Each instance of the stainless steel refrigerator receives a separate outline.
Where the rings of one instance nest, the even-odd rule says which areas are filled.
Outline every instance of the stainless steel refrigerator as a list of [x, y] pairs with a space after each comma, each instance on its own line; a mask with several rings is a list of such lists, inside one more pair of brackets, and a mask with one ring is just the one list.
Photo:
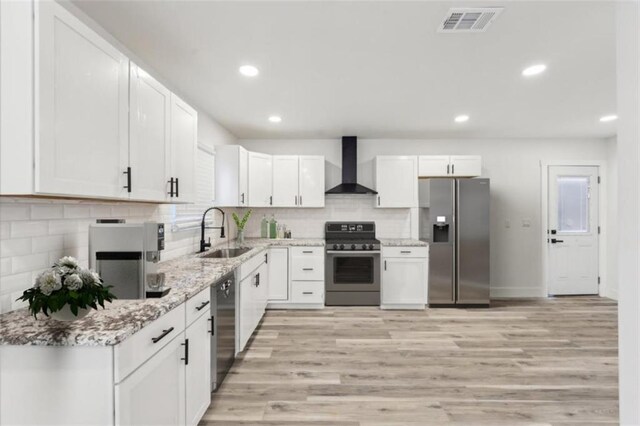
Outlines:
[[490, 256], [490, 179], [475, 178], [468, 179], [432, 178], [419, 180], [419, 199], [420, 239], [429, 243], [429, 268], [428, 299], [429, 305], [470, 305], [489, 306], [490, 274], [489, 270]]

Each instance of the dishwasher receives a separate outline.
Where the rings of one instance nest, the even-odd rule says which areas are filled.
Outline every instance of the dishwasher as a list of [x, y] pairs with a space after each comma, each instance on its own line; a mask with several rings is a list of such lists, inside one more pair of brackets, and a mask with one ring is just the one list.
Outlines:
[[233, 363], [235, 358], [236, 308], [235, 300], [236, 296], [235, 271], [226, 275], [216, 282], [211, 288], [212, 312], [212, 328], [211, 332], [212, 336], [211, 367], [211, 372], [212, 390], [216, 391], [222, 383]]

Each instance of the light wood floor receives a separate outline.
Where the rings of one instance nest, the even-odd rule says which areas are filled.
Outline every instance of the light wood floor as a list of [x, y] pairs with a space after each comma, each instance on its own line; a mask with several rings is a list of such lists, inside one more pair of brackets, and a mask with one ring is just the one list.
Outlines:
[[200, 425], [294, 425], [298, 426], [327, 425], [363, 426], [372, 425], [509, 424], [548, 425], [618, 423], [617, 328], [617, 304], [612, 300], [594, 297], [577, 297], [513, 301], [495, 301], [490, 309], [431, 309], [424, 312], [408, 311], [381, 311], [376, 308], [331, 308], [315, 311], [268, 311], [247, 350], [236, 362], [221, 389], [215, 395]]

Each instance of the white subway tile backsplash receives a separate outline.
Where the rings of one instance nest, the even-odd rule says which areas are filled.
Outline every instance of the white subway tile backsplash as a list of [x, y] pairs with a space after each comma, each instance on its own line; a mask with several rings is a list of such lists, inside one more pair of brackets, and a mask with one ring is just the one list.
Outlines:
[[12, 258], [8, 257], [10, 258], [4, 258], [0, 259], [0, 276], [4, 277], [11, 274], [12, 268]]
[[12, 262], [11, 267], [11, 273], [14, 274], [31, 271], [37, 269], [46, 268], [49, 264], [49, 257], [47, 253], [38, 253], [24, 256], [16, 256], [11, 258]]
[[0, 238], [4, 239], [6, 238], [10, 238], [11, 232], [11, 222], [0, 222]]
[[63, 206], [59, 205], [49, 204], [35, 204], [31, 206], [31, 219], [35, 220], [48, 219], [59, 219], [63, 218], [64, 212]]
[[125, 218], [129, 216], [129, 207], [120, 205], [116, 205], [111, 207], [112, 211], [112, 217], [117, 218]]
[[0, 221], [9, 221], [24, 220], [28, 220], [30, 216], [29, 211], [29, 205], [6, 203], [2, 202], [4, 203], [0, 203]]
[[67, 219], [72, 219], [89, 218], [91, 215], [91, 210], [89, 205], [84, 205], [81, 204], [77, 205], [64, 205], [64, 217]]
[[59, 250], [63, 248], [64, 239], [64, 235], [48, 235], [50, 236], [34, 237], [31, 240], [32, 253], [48, 252], [55, 250]]
[[13, 275], [3, 276], [1, 282], [1, 294], [9, 294], [16, 291], [22, 291], [32, 286], [33, 281], [34, 283], [35, 277], [29, 272], [24, 273], [16, 274]]
[[49, 226], [49, 222], [45, 221], [26, 221], [19, 220], [11, 222], [11, 238], [30, 237], [44, 235], [48, 234]]
[[0, 241], [0, 257], [5, 258], [7, 257], [24, 255], [32, 253], [32, 240], [29, 238], [22, 238], [18, 239], [9, 239]]
[[64, 240], [63, 244], [63, 248], [66, 249], [85, 246], [88, 246], [88, 232], [81, 233], [66, 234], [63, 236]]
[[111, 218], [112, 214], [112, 209], [110, 205], [93, 205], [91, 206], [90, 207], [90, 213], [91, 217], [96, 218]]

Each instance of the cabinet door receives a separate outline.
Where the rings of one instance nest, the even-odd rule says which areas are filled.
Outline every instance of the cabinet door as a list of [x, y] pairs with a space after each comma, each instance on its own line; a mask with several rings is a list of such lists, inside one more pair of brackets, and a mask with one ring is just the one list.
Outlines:
[[287, 301], [289, 297], [288, 292], [288, 277], [288, 248], [270, 248], [268, 254], [269, 284], [268, 301]]
[[249, 207], [263, 207], [270, 206], [272, 202], [272, 157], [267, 154], [248, 152], [248, 175], [249, 179], [248, 183]]
[[324, 156], [300, 156], [299, 163], [299, 205], [302, 207], [324, 207], [325, 203], [325, 171]]
[[41, 193], [95, 197], [128, 198], [125, 171], [128, 164], [128, 109], [129, 59], [56, 2], [36, 2], [36, 54], [38, 67], [36, 71], [36, 141], [36, 168], [35, 191]]
[[299, 161], [297, 156], [278, 156], [273, 156], [273, 206], [282, 207], [294, 207], [298, 205], [298, 177], [299, 173], [298, 168]]
[[185, 425], [185, 360], [185, 349], [183, 336], [181, 335], [174, 339], [115, 387], [115, 423], [119, 425]]
[[424, 304], [426, 296], [427, 282], [427, 263], [426, 259], [414, 258], [385, 258], [383, 262], [382, 285], [381, 300], [383, 304]]
[[[175, 179], [173, 197], [169, 196], [170, 200], [181, 202], [194, 202], [196, 197], [195, 172], [195, 161], [197, 149], [197, 112], [191, 107], [172, 93], [171, 100], [171, 174], [167, 180], [171, 178]], [[167, 193], [170, 193], [170, 184], [167, 182], [168, 189]]]
[[451, 171], [451, 175], [461, 177], [472, 177], [481, 176], [481, 156], [450, 156]]
[[241, 206], [248, 206], [248, 152], [244, 147], [239, 147], [238, 156], [238, 172], [239, 204]]
[[255, 301], [254, 288], [253, 281], [254, 275], [252, 273], [240, 282], [239, 291], [240, 300], [239, 305], [239, 338], [238, 353], [244, 350], [249, 339], [253, 332], [254, 317], [255, 307], [254, 309]]
[[377, 207], [395, 207], [402, 208], [417, 207], [417, 185], [418, 181], [417, 170], [417, 157], [413, 156], [378, 156], [376, 159], [376, 189], [378, 192], [376, 204]]
[[165, 201], [167, 194], [165, 190], [167, 177], [170, 169], [170, 124], [171, 92], [135, 64], [131, 63], [130, 72], [130, 143], [129, 147], [131, 174], [131, 187], [130, 198], [135, 200], [156, 201]]
[[450, 163], [449, 156], [419, 156], [419, 168], [418, 172], [420, 177], [445, 177], [450, 176]]
[[209, 406], [211, 401], [211, 377], [210, 373], [211, 363], [211, 337], [209, 321], [211, 313], [208, 308], [196, 321], [187, 328], [185, 334], [189, 347], [189, 352], [188, 363], [186, 367], [186, 426], [197, 425], [199, 421]]
[[257, 269], [256, 296], [255, 327], [257, 327], [264, 314], [269, 296], [269, 270], [267, 262], [267, 257], [265, 257], [265, 262]]

